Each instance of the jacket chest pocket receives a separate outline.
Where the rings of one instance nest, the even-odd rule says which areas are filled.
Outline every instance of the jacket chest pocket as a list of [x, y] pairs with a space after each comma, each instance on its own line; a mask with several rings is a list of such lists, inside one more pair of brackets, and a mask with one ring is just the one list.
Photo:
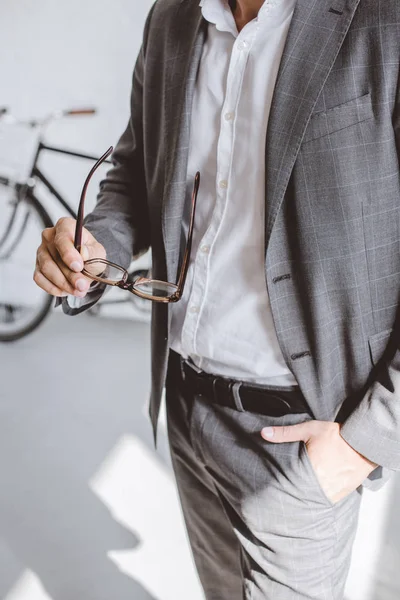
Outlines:
[[369, 337], [368, 342], [370, 354], [371, 362], [373, 366], [376, 366], [388, 348], [389, 344], [390, 337], [392, 333], [393, 329], [392, 328], [380, 332]]
[[374, 117], [370, 91], [365, 94], [340, 104], [325, 111], [318, 111], [312, 115], [305, 132], [303, 140], [303, 145], [311, 141], [343, 130]]

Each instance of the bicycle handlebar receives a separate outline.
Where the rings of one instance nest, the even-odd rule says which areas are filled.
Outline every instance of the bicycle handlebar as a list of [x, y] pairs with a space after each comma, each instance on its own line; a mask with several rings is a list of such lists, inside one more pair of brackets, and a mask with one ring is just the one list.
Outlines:
[[95, 108], [81, 108], [79, 109], [72, 109], [64, 110], [62, 114], [64, 115], [62, 116], [68, 116], [89, 115], [93, 115], [97, 112]]
[[2, 116], [8, 124], [18, 124], [33, 128], [44, 128], [51, 122], [58, 119], [71, 116], [87, 116], [96, 114], [97, 110], [93, 107], [71, 109], [61, 110], [57, 110], [51, 113], [44, 118], [40, 119], [22, 120], [15, 117], [8, 112], [8, 108], [0, 108], [0, 119]]

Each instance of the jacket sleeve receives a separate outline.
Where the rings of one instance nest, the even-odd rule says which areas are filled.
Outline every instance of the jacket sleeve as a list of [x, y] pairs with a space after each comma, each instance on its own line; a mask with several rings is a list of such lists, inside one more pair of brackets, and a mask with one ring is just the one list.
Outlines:
[[[344, 422], [341, 429], [341, 435], [355, 450], [373, 462], [389, 469], [400, 470], [400, 304], [390, 341], [389, 352], [385, 352], [377, 376], [358, 405]], [[400, 169], [400, 84], [399, 86], [393, 114], [393, 123]]]
[[[143, 42], [136, 63], [133, 75], [131, 98], [131, 113], [127, 127], [118, 142], [111, 157], [113, 165], [101, 183], [96, 205], [93, 211], [84, 218], [84, 225], [105, 248], [107, 259], [128, 269], [133, 257], [144, 253], [150, 247], [150, 232], [144, 164], [143, 135], [143, 82], [146, 45], [154, 4], [145, 23]], [[76, 315], [94, 305], [102, 296], [107, 286], [100, 284], [91, 286], [85, 298], [80, 299], [73, 296], [56, 299], [55, 307], [61, 304], [64, 314]]]

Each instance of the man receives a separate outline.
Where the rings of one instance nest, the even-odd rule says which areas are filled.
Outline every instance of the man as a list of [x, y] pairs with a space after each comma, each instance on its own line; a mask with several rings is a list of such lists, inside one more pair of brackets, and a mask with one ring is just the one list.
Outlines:
[[399, 175], [400, 119], [399, 67], [400, 47], [400, 4], [395, 0], [261, 0], [201, 0], [157, 0], [147, 20], [142, 48], [134, 71], [130, 121], [115, 150], [113, 167], [102, 184], [97, 206], [85, 221], [82, 256], [73, 247], [75, 223], [67, 218], [43, 233], [34, 280], [52, 295], [63, 297], [63, 311], [75, 315], [94, 303], [104, 291], [103, 283], [88, 290], [91, 282], [81, 275], [84, 259], [102, 256], [127, 268], [133, 256], [151, 247], [153, 278], [175, 282], [188, 226], [189, 199], [195, 173], [201, 173], [189, 270], [182, 299], [175, 304], [153, 303], [151, 420], [155, 429], [165, 381], [171, 453], [192, 549], [207, 600], [321, 600], [342, 598], [356, 526], [362, 486], [381, 487], [389, 470], [400, 469], [400, 361], [397, 312], [400, 288], [400, 179]]

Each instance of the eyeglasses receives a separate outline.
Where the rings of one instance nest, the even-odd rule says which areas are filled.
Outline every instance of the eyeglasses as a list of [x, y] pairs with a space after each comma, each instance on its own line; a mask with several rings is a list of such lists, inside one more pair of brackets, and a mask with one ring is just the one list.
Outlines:
[[[140, 277], [133, 282], [128, 281], [128, 271], [122, 267], [103, 258], [95, 258], [85, 261], [82, 274], [93, 280], [129, 291], [142, 298], [157, 302], [171, 303], [179, 301], [182, 296], [187, 275], [192, 244], [194, 217], [197, 197], [200, 181], [200, 175], [198, 171], [195, 176], [191, 202], [191, 211], [186, 246], [180, 272], [176, 284], [168, 282]], [[97, 168], [103, 163], [113, 150], [111, 146], [107, 151], [94, 165], [88, 175], [82, 190], [78, 211], [75, 234], [74, 246], [79, 252], [81, 247], [84, 209], [84, 204], [87, 188], [92, 177]]]

